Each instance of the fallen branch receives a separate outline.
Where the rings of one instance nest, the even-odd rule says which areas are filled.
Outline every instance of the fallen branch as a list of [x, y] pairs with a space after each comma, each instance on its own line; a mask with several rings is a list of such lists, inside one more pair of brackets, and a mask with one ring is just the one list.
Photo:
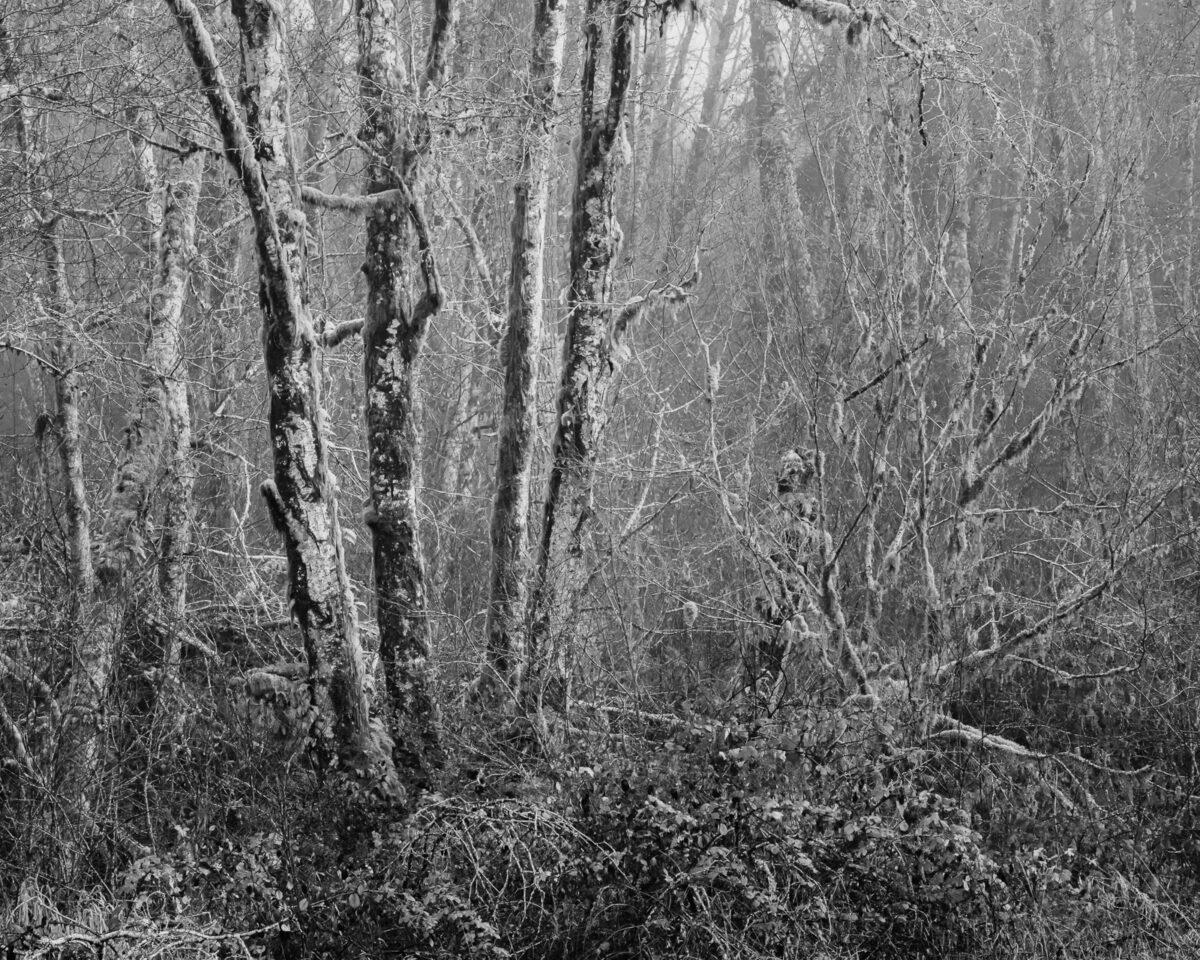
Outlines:
[[1131, 770], [1111, 767], [1083, 757], [1077, 752], [1043, 752], [1035, 751], [1011, 739], [995, 734], [989, 734], [976, 727], [961, 722], [943, 714], [933, 716], [933, 724], [942, 728], [931, 735], [927, 739], [957, 742], [966, 746], [978, 746], [1024, 760], [1067, 762], [1079, 764], [1096, 771], [1112, 775], [1134, 777], [1143, 775], [1151, 770], [1150, 764]]

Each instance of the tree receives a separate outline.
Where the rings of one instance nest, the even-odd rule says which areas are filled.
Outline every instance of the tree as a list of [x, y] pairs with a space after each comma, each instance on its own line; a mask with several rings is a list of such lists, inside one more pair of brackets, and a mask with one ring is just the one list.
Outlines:
[[334, 482], [328, 468], [320, 370], [321, 339], [307, 307], [305, 218], [295, 176], [287, 114], [288, 90], [283, 73], [284, 27], [278, 7], [264, 0], [249, 0], [233, 5], [243, 49], [241, 96], [247, 114], [244, 121], [232, 100], [208, 32], [192, 0], [167, 0], [197, 70], [224, 143], [224, 153], [245, 194], [254, 220], [264, 332], [264, 361], [270, 393], [270, 425], [275, 475], [261, 486], [273, 523], [283, 537], [288, 561], [290, 602], [305, 644], [311, 699], [321, 723], [333, 722], [330, 734], [348, 763], [370, 770], [383, 761], [378, 741], [370, 723], [356, 613], [344, 568]]
[[[371, 502], [367, 519], [374, 541], [374, 571], [381, 653], [392, 713], [397, 755], [403, 766], [422, 778], [440, 763], [438, 710], [429, 687], [430, 632], [416, 498], [417, 465], [416, 376], [427, 329], [442, 304], [442, 290], [421, 199], [425, 192], [423, 162], [431, 138], [430, 121], [423, 107], [409, 114], [403, 106], [405, 96], [429, 97], [445, 79], [448, 57], [454, 38], [455, 8], [450, 0], [437, 2], [423, 79], [417, 92], [406, 76], [387, 2], [359, 0], [357, 6], [359, 99], [364, 117], [361, 139], [366, 156], [365, 192], [368, 197], [391, 193], [393, 198], [368, 210], [366, 228], [367, 311], [364, 327], [366, 413]], [[408, 300], [414, 237], [419, 248], [419, 268], [425, 291], [415, 305]]]
[[564, 44], [565, 4], [560, 0], [537, 0], [534, 5], [532, 50], [525, 101], [529, 131], [522, 138], [519, 170], [514, 188], [508, 315], [501, 350], [504, 373], [504, 389], [495, 496], [491, 525], [491, 581], [486, 630], [488, 661], [483, 683], [499, 682], [514, 696], [518, 691], [526, 653], [524, 639], [528, 617], [528, 580], [530, 572], [528, 521], [536, 430], [537, 367], [543, 327], [543, 249], [557, 99]]
[[[587, 526], [594, 512], [592, 483], [606, 414], [606, 395], [618, 358], [616, 351], [630, 317], [613, 318], [613, 269], [622, 236], [614, 211], [617, 175], [629, 156], [625, 129], [636, 7], [630, 0], [589, 0], [585, 12], [583, 69], [581, 73], [580, 142], [572, 209], [567, 333], [552, 446], [552, 465], [543, 507], [541, 542], [535, 571], [532, 630], [529, 654], [532, 688], [540, 696], [547, 669], [557, 661], [571, 662], [570, 610], [583, 584]], [[608, 32], [607, 93], [600, 72], [604, 59], [604, 37]]]

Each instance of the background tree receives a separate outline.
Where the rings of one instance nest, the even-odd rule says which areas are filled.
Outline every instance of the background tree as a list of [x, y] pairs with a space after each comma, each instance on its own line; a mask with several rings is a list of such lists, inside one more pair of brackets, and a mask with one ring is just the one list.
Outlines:
[[[209, 83], [239, 151], [198, 121], [206, 94], [164, 8], [77, 4], [52, 22], [26, 0], [4, 9], [9, 50], [0, 129], [0, 300], [0, 790], [0, 896], [16, 950], [45, 954], [73, 942], [139, 952], [275, 949], [280, 954], [514, 956], [1021, 955], [1190, 955], [1195, 891], [1194, 454], [1195, 12], [1188, 4], [1047, 0], [1018, 4], [720, 4], [703, 16], [630, 2], [556, 8], [502, 0], [465, 10], [452, 48], [445, 5], [206, 5], [205, 77], [247, 58], [249, 113]], [[69, 498], [91, 510], [93, 542], [107, 539], [112, 489], [147, 432], [121, 433], [159, 383], [146, 348], [156, 229], [178, 155], [204, 156], [174, 390], [191, 394], [187, 424], [153, 420], [155, 457], [112, 601], [78, 584], [111, 560], [79, 544]], [[276, 474], [279, 376], [258, 336], [262, 277], [285, 285], [265, 306], [295, 321], [289, 369], [304, 381], [320, 557], [340, 585], [316, 668], [303, 649], [316, 615], [289, 610], [289, 559], [256, 487]], [[324, 739], [312, 737], [310, 680], [342, 655], [354, 616], [362, 617], [362, 706], [394, 715], [395, 759], [431, 789], [388, 804], [354, 778], [330, 779]], [[69, 834], [52, 774], [77, 737], [75, 657], [100, 630], [112, 637], [87, 835], [71, 870], [33, 851]], [[165, 639], [178, 637], [177, 696], [167, 717], [154, 708]], [[496, 701], [468, 695], [481, 670], [505, 708], [523, 683], [535, 715], [496, 722]], [[62, 459], [56, 389], [72, 373], [76, 455]], [[140, 579], [174, 570], [175, 633]], [[180, 520], [189, 466], [195, 462], [195, 520]], [[378, 722], [364, 727], [380, 764], [391, 752]], [[335, 500], [367, 506], [344, 515], [339, 564]], [[556, 33], [568, 83], [553, 97]], [[33, 164], [18, 119], [42, 131]]]

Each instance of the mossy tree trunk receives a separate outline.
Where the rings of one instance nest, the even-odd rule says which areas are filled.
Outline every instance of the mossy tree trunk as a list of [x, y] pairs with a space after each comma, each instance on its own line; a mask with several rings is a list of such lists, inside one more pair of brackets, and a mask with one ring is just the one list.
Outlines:
[[[581, 137], [572, 210], [568, 320], [552, 450], [552, 464], [543, 511], [543, 526], [535, 578], [530, 652], [530, 691], [539, 697], [549, 668], [567, 677], [574, 657], [575, 628], [570, 613], [585, 583], [584, 549], [589, 524], [594, 514], [593, 487], [601, 437], [606, 418], [605, 400], [614, 369], [614, 353], [621, 326], [613, 321], [613, 265], [623, 237], [613, 209], [618, 173], [630, 158], [625, 126], [637, 6], [627, 0], [588, 0], [584, 30], [584, 58], [581, 74]], [[605, 35], [608, 34], [607, 95], [601, 89]]]
[[[368, 520], [373, 536], [374, 572], [381, 655], [386, 680], [397, 762], [419, 781], [441, 763], [438, 709], [430, 688], [431, 637], [417, 507], [418, 454], [417, 375], [429, 325], [442, 304], [442, 293], [422, 208], [423, 164], [431, 134], [427, 113], [409, 106], [414, 93], [423, 98], [443, 82], [454, 33], [454, 13], [450, 0], [437, 0], [424, 77], [419, 85], [409, 78], [393, 24], [394, 6], [384, 0], [357, 0], [359, 102], [364, 116], [361, 137], [366, 153], [365, 194], [393, 196], [391, 200], [370, 205], [366, 220], [367, 311], [363, 329], [370, 498]], [[414, 304], [409, 294], [414, 272], [419, 274], [424, 291]]]
[[240, 90], [245, 120], [236, 108], [199, 11], [191, 0], [167, 0], [198, 71], [224, 143], [224, 153], [246, 196], [254, 224], [264, 331], [264, 357], [269, 393], [269, 427], [274, 462], [273, 477], [261, 486], [274, 523], [283, 538], [288, 562], [290, 603], [302, 635], [308, 662], [310, 694], [319, 718], [318, 736], [331, 736], [344, 762], [387, 778], [390, 767], [370, 727], [356, 612], [343, 567], [341, 537], [336, 513], [335, 482], [329, 470], [321, 395], [320, 342], [308, 307], [306, 291], [305, 221], [290, 145], [285, 74], [285, 36], [278, 6], [266, 0], [233, 0], [242, 49], [242, 80]]
[[501, 349], [504, 381], [495, 496], [491, 524], [491, 575], [487, 625], [488, 665], [483, 677], [485, 685], [494, 681], [515, 697], [524, 663], [528, 610], [529, 540], [528, 519], [536, 426], [537, 365], [543, 325], [543, 253], [556, 106], [564, 46], [565, 0], [534, 0], [533, 52], [524, 102], [529, 129], [521, 145], [520, 168], [514, 190], [511, 261], [507, 326]]

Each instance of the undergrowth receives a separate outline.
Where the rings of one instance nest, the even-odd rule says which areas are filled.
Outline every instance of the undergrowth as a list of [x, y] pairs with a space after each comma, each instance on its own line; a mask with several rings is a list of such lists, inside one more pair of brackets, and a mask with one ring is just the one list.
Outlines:
[[[1022, 786], [1023, 772], [977, 755], [930, 752], [870, 713], [810, 708], [771, 722], [582, 717], [558, 730], [553, 750], [533, 753], [511, 719], [452, 718], [454, 763], [436, 788], [403, 806], [380, 801], [351, 781], [316, 769], [276, 712], [239, 707], [238, 691], [211, 682], [167, 740], [154, 744], [135, 737], [120, 745], [121, 769], [145, 771], [118, 782], [112, 802], [126, 828], [84, 875], [65, 885], [28, 868], [9, 832], [2, 941], [12, 957], [170, 957], [575, 958], [718, 958], [1185, 957], [1200, 947], [1181, 884], [1155, 889], [1133, 853], [1096, 850], [1082, 842], [1099, 828], [1095, 813], [1056, 811]], [[1020, 796], [1034, 822], [1002, 830], [979, 787], [986, 780], [991, 790]]]

